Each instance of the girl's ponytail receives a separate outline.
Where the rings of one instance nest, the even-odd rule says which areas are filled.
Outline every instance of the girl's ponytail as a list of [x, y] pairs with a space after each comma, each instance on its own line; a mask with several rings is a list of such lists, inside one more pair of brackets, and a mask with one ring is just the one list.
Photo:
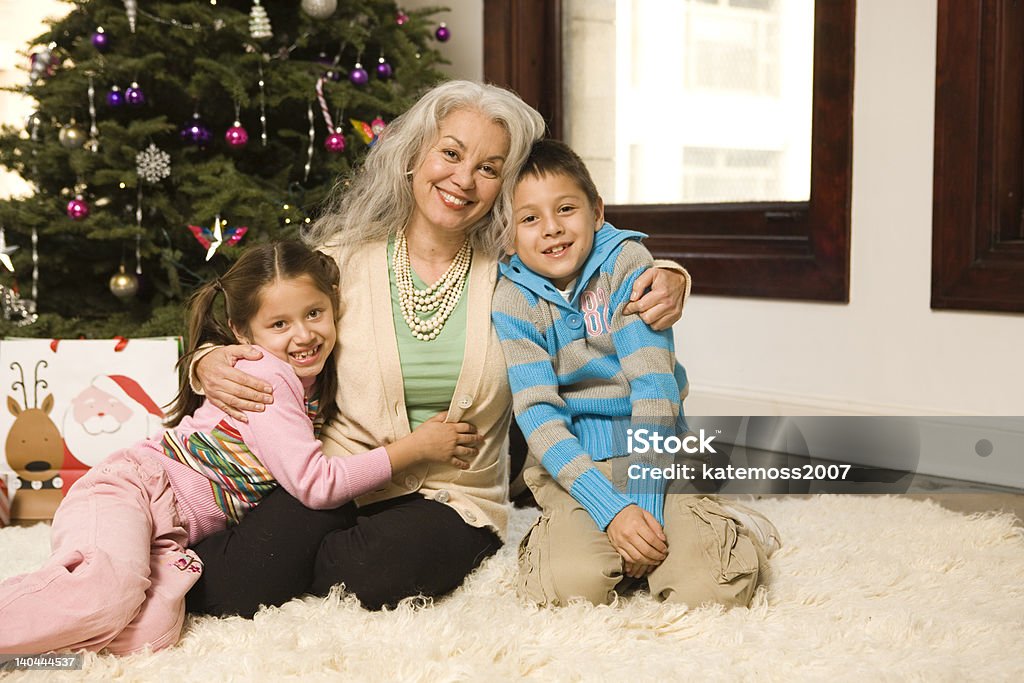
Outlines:
[[200, 347], [207, 344], [224, 345], [236, 343], [235, 338], [228, 325], [226, 310], [222, 318], [215, 313], [215, 304], [219, 295], [223, 295], [223, 289], [219, 278], [201, 286], [189, 299], [186, 310], [187, 342], [186, 350], [176, 365], [179, 375], [179, 389], [164, 424], [170, 427], [176, 426], [185, 417], [192, 414], [202, 403], [204, 399], [192, 389], [189, 373], [192, 361]]

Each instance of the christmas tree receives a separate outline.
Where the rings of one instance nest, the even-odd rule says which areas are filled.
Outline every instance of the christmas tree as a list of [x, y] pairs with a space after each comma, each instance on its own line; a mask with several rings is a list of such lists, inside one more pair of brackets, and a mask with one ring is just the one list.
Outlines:
[[23, 127], [0, 129], [0, 164], [17, 172], [35, 187], [34, 195], [0, 202], [0, 293], [4, 296], [0, 335], [56, 337], [179, 334], [183, 331], [182, 304], [196, 285], [224, 271], [247, 243], [296, 236], [334, 185], [354, 169], [385, 125], [441, 78], [436, 41], [448, 40], [448, 30], [431, 17], [442, 8], [405, 11], [386, 0], [164, 0], [83, 0], [30, 45], [29, 93], [39, 106]]

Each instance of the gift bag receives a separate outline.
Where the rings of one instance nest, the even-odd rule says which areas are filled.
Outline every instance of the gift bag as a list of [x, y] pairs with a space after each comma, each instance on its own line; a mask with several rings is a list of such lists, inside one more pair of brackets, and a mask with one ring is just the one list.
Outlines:
[[0, 529], [10, 524], [11, 519], [10, 514], [10, 491], [11, 487], [7, 484], [8, 473], [0, 472]]
[[10, 339], [0, 340], [0, 384], [6, 392], [6, 410], [0, 409], [0, 437], [5, 445], [0, 470], [12, 473], [11, 519], [50, 519], [66, 492], [87, 470], [114, 452], [161, 432], [165, 409], [177, 393], [176, 362], [180, 353], [180, 337], [146, 339], [76, 340]]

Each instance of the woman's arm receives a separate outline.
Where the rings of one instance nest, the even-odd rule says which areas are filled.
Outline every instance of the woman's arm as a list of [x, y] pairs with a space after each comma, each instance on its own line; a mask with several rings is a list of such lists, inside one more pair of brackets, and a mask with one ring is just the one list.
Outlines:
[[249, 420], [243, 411], [262, 412], [266, 404], [273, 403], [272, 388], [267, 382], [235, 368], [239, 360], [255, 361], [262, 357], [262, 352], [252, 345], [230, 345], [210, 348], [199, 352], [193, 360], [189, 372], [193, 389], [198, 393], [205, 394], [212, 404], [233, 418], [244, 423]]
[[636, 314], [656, 332], [668, 329], [681, 318], [684, 305], [690, 292], [691, 278], [685, 269], [672, 261], [656, 260], [653, 267], [644, 272], [634, 283], [630, 298], [630, 302], [623, 311], [624, 315]]

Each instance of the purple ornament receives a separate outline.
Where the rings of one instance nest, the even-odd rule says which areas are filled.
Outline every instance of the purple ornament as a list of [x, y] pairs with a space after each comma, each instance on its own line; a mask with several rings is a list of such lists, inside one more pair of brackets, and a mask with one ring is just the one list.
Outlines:
[[409, 20], [409, 16], [405, 13], [403, 11], [399, 10], [396, 15], [396, 22], [399, 26], [406, 24]]
[[109, 47], [109, 38], [102, 27], [98, 27], [91, 37], [91, 43], [98, 51], [103, 52]]
[[185, 125], [180, 134], [183, 142], [194, 144], [202, 148], [206, 146], [210, 141], [212, 137], [211, 131], [205, 125], [201, 120], [198, 113], [193, 115], [193, 120]]
[[249, 137], [247, 132], [240, 122], [236, 120], [233, 125], [225, 132], [225, 140], [231, 147], [240, 148], [246, 145]]
[[129, 105], [136, 106], [140, 106], [145, 103], [145, 96], [137, 82], [132, 82], [131, 86], [128, 87], [125, 92], [125, 100]]
[[435, 38], [440, 42], [446, 42], [450, 39], [451, 35], [449, 30], [443, 21], [439, 26], [435, 32]]
[[90, 211], [88, 204], [84, 200], [82, 195], [78, 195], [69, 202], [66, 208], [67, 215], [73, 220], [83, 220], [89, 215]]
[[335, 132], [328, 135], [324, 142], [324, 146], [327, 151], [331, 153], [340, 153], [344, 151], [345, 147], [345, 139], [341, 128], [336, 128]]
[[379, 80], [388, 80], [393, 74], [393, 68], [389, 63], [385, 61], [384, 57], [380, 57], [378, 65], [376, 67], [376, 73]]
[[357, 62], [354, 68], [349, 74], [349, 80], [354, 84], [358, 86], [365, 85], [369, 80], [369, 73], [362, 67], [361, 63]]
[[106, 102], [108, 106], [114, 108], [122, 106], [125, 101], [124, 94], [120, 91], [119, 87], [115, 85], [111, 89], [106, 96]]
[[321, 52], [317, 58], [316, 61], [326, 67], [325, 77], [330, 80], [336, 82], [342, 79], [343, 75], [336, 67], [336, 62], [327, 56], [325, 53]]

